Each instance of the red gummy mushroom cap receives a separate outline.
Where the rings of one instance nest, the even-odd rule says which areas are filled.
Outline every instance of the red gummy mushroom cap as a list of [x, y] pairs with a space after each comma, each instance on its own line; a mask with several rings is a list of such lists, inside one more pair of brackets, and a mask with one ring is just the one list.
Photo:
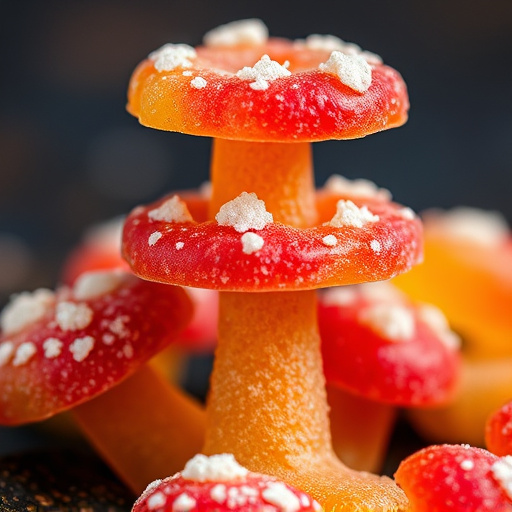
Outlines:
[[328, 383], [367, 398], [395, 405], [408, 406], [432, 405], [445, 402], [454, 394], [460, 373], [460, 357], [458, 349], [458, 338], [450, 331], [442, 313], [432, 306], [412, 304], [404, 295], [388, 283], [370, 283], [349, 287], [333, 288], [320, 295], [318, 313], [325, 376]]
[[198, 455], [189, 461], [182, 472], [163, 480], [158, 480], [150, 484], [134, 505], [132, 512], [210, 512], [214, 510], [218, 512], [227, 511], [238, 512], [320, 512], [321, 506], [307, 494], [269, 476], [250, 472], [238, 464], [230, 453], [210, 456]]
[[285, 142], [356, 138], [404, 124], [409, 106], [406, 87], [399, 73], [383, 64], [379, 57], [332, 36], [313, 36], [301, 41], [268, 38], [262, 33], [253, 39], [239, 37], [242, 32], [254, 31], [254, 23], [239, 22], [226, 27], [219, 27], [228, 34], [221, 45], [214, 29], [205, 39], [206, 45], [195, 49], [187, 45], [166, 45], [153, 53], [137, 67], [131, 79], [128, 97], [128, 109], [142, 124], [153, 128], [221, 138], [241, 140]]
[[127, 217], [123, 235], [123, 253], [133, 271], [142, 278], [172, 284], [229, 291], [263, 291], [300, 290], [386, 279], [409, 269], [421, 259], [421, 223], [411, 210], [381, 198], [358, 198], [335, 192], [324, 192], [319, 195], [319, 209], [320, 224], [316, 227], [301, 229], [274, 222], [263, 201], [259, 200], [254, 193], [244, 193], [222, 206], [214, 221], [196, 222], [188, 212], [187, 201], [175, 196], [167, 197], [147, 206], [137, 208]]
[[87, 400], [107, 390], [134, 372], [145, 362], [169, 344], [189, 320], [192, 313], [190, 300], [182, 289], [143, 281], [126, 272], [117, 270], [84, 274], [72, 288], [64, 287], [55, 292], [41, 289], [31, 294], [25, 293], [18, 296], [2, 313], [2, 332], [0, 336], [0, 424], [20, 424], [43, 419]]
[[499, 456], [512, 455], [512, 402], [510, 402], [505, 404], [500, 408], [492, 413], [486, 422], [485, 431], [485, 440], [487, 448], [493, 453]]
[[512, 508], [512, 457], [498, 457], [485, 450], [464, 445], [441, 445], [429, 447], [419, 451], [402, 461], [395, 475], [396, 482], [405, 492], [411, 504], [411, 512], [510, 512]]

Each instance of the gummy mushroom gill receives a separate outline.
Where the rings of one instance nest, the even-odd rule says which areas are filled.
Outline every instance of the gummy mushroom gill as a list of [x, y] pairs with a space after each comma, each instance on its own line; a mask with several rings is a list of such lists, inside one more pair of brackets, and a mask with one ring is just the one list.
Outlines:
[[128, 110], [148, 127], [214, 137], [211, 170], [212, 194], [208, 221], [196, 223], [177, 195], [144, 208], [135, 209], [125, 223], [122, 251], [135, 273], [144, 279], [220, 290], [219, 337], [207, 407], [207, 430], [203, 454], [233, 453], [237, 460], [251, 471], [272, 475], [312, 495], [326, 510], [405, 510], [408, 503], [402, 491], [389, 478], [353, 471], [341, 463], [332, 451], [317, 323], [315, 288], [389, 278], [412, 267], [421, 257], [421, 223], [410, 210], [390, 202], [373, 199], [363, 201], [339, 194], [316, 200], [310, 142], [332, 139], [352, 139], [405, 123], [409, 103], [405, 84], [397, 72], [381, 63], [380, 58], [331, 36], [314, 36], [295, 42], [267, 37], [266, 27], [256, 19], [220, 27], [205, 35], [205, 46], [166, 45], [152, 54], [137, 67], [130, 82]]

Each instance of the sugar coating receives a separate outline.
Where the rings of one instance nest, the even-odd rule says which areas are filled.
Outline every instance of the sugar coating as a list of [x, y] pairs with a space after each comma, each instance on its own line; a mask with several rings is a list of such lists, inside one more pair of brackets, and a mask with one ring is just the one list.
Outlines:
[[115, 291], [126, 280], [128, 273], [119, 269], [115, 269], [113, 270], [93, 271], [85, 273], [79, 276], [74, 285], [73, 290], [74, 297], [78, 300], [89, 300]]
[[327, 306], [345, 306], [351, 304], [357, 300], [358, 295], [356, 287], [352, 286], [340, 286], [336, 287], [333, 287], [326, 290], [322, 293], [322, 303]]
[[206, 87], [207, 86], [207, 82], [204, 78], [200, 77], [195, 77], [195, 78], [191, 80], [190, 85], [194, 88], [198, 89], [202, 89]]
[[0, 317], [0, 326], [4, 335], [10, 335], [20, 331], [29, 325], [41, 319], [49, 310], [53, 305], [55, 301], [55, 294], [50, 290], [41, 288], [31, 292], [23, 292], [13, 297], [10, 302], [3, 310]]
[[265, 501], [277, 507], [285, 512], [293, 512], [300, 510], [301, 506], [299, 498], [283, 483], [279, 482], [271, 482], [262, 492], [262, 496]]
[[437, 307], [431, 304], [421, 304], [418, 308], [418, 312], [419, 318], [429, 326], [439, 337], [442, 342], [449, 348], [454, 350], [458, 350], [462, 344], [459, 336], [451, 330], [447, 320], [443, 312]]
[[372, 71], [371, 67], [365, 59], [359, 55], [347, 55], [339, 51], [333, 51], [327, 61], [319, 65], [319, 69], [327, 73], [331, 73], [337, 75], [341, 82], [357, 92], [363, 93], [370, 87], [372, 80]]
[[511, 454], [506, 456], [502, 457], [492, 465], [491, 470], [495, 479], [496, 479], [507, 495], [512, 500], [512, 458]]
[[323, 244], [327, 246], [332, 247], [336, 246], [338, 241], [336, 237], [335, 236], [331, 234], [332, 235], [327, 235], [324, 237], [322, 239]]
[[176, 250], [181, 250], [184, 246], [184, 242], [177, 242], [175, 245]]
[[378, 303], [361, 310], [358, 316], [361, 323], [365, 324], [381, 336], [389, 341], [398, 342], [410, 340], [413, 336], [415, 332], [415, 320], [412, 311], [407, 307], [395, 304]]
[[345, 195], [349, 195], [356, 198], [375, 198], [385, 200], [391, 200], [392, 196], [390, 191], [384, 188], [380, 188], [372, 181], [365, 179], [350, 180], [338, 174], [334, 174], [327, 179], [324, 186], [325, 189], [332, 192]]
[[154, 246], [163, 235], [162, 234], [160, 231], [154, 231], [148, 238], [148, 245], [150, 246]]
[[334, 227], [341, 227], [348, 226], [362, 228], [365, 224], [379, 221], [379, 216], [371, 213], [366, 206], [359, 207], [349, 200], [339, 200], [337, 203], [337, 209], [336, 213], [330, 221], [324, 224]]
[[436, 234], [455, 239], [488, 247], [494, 247], [506, 241], [510, 232], [508, 225], [504, 217], [497, 212], [480, 210], [481, 209], [466, 207], [459, 207], [443, 213], [435, 211], [427, 212], [425, 216], [425, 225], [427, 230]]
[[173, 70], [178, 67], [191, 67], [192, 65], [191, 59], [195, 59], [197, 55], [194, 48], [185, 44], [166, 44], [150, 54], [149, 58], [154, 61], [155, 69], [160, 72]]
[[252, 67], [245, 67], [236, 73], [237, 77], [243, 80], [255, 80], [249, 85], [256, 90], [266, 90], [269, 86], [269, 82], [280, 78], [290, 76], [291, 72], [287, 68], [290, 63], [286, 62], [282, 65], [275, 61], [271, 60], [268, 55], [263, 55], [259, 61]]
[[263, 229], [267, 224], [273, 222], [273, 218], [272, 214], [266, 211], [266, 207], [264, 201], [260, 200], [255, 193], [242, 192], [238, 197], [221, 206], [221, 207], [215, 218], [219, 225], [227, 226], [231, 226], [238, 232], [244, 233], [250, 229], [259, 230]]
[[95, 339], [91, 336], [86, 336], [81, 338], [76, 338], [71, 344], [69, 348], [73, 355], [73, 359], [78, 362], [85, 360], [94, 347]]
[[15, 347], [13, 342], [9, 341], [5, 341], [0, 344], [0, 367], [1, 367], [8, 363], [14, 353]]
[[147, 506], [149, 510], [154, 510], [164, 506], [166, 502], [166, 498], [164, 494], [160, 491], [158, 491], [153, 494], [147, 499]]
[[379, 253], [381, 252], [382, 248], [381, 244], [377, 239], [376, 241], [375, 239], [370, 242], [370, 247], [374, 252]]
[[235, 459], [233, 454], [221, 454], [209, 456], [209, 457], [199, 453], [187, 462], [184, 469], [181, 473], [182, 477], [186, 479], [200, 482], [211, 481], [226, 482], [243, 478], [248, 474], [248, 470], [239, 464]]
[[184, 201], [183, 202], [179, 196], [175, 195], [162, 203], [159, 207], [149, 211], [148, 216], [151, 220], [168, 222], [171, 223], [181, 223], [194, 221]]
[[173, 512], [187, 512], [196, 506], [196, 501], [186, 493], [181, 493], [183, 494], [179, 495], [173, 503], [172, 508]]
[[19, 345], [16, 351], [13, 362], [13, 366], [20, 366], [25, 364], [37, 353], [37, 349], [34, 343], [30, 342], [24, 342]]
[[230, 22], [215, 28], [206, 33], [203, 39], [205, 45], [211, 47], [225, 47], [241, 45], [261, 45], [265, 44], [269, 36], [268, 29], [264, 23], [259, 19], [247, 19]]
[[225, 485], [223, 484], [217, 484], [211, 489], [210, 493], [210, 497], [215, 501], [220, 504], [225, 502], [227, 498], [227, 489]]
[[377, 282], [370, 282], [357, 285], [357, 290], [368, 300], [372, 302], [387, 302], [394, 301], [396, 304], [404, 301], [406, 297], [404, 293], [400, 291], [397, 287], [393, 285], [388, 281], [379, 281]]
[[243, 253], [247, 254], [251, 254], [260, 250], [264, 245], [264, 239], [260, 236], [251, 232], [247, 232], [242, 235], [241, 239], [242, 245], [242, 249]]
[[416, 218], [416, 215], [412, 209], [408, 207], [402, 207], [398, 212], [400, 216], [404, 219], [408, 220], [412, 220]]
[[73, 331], [86, 328], [91, 322], [94, 314], [87, 304], [64, 301], [58, 303], [56, 309], [56, 321], [60, 328], [65, 331]]
[[51, 337], [46, 339], [43, 343], [44, 355], [46, 358], [51, 359], [58, 357], [61, 353], [63, 344], [62, 341], [56, 338]]
[[462, 469], [465, 471], [469, 471], [473, 469], [474, 467], [474, 463], [473, 461], [469, 459], [464, 459], [460, 464], [461, 469]]

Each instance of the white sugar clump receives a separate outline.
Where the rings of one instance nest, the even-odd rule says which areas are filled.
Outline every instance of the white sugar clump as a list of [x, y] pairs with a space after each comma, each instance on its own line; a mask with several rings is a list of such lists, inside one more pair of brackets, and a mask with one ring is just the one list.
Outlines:
[[232, 226], [237, 232], [244, 233], [250, 229], [259, 230], [263, 229], [267, 224], [273, 222], [273, 217], [271, 213], [267, 212], [264, 201], [260, 200], [255, 193], [242, 192], [238, 197], [221, 206], [221, 207], [215, 218], [219, 225], [228, 226]]
[[148, 238], [148, 245], [150, 246], [154, 246], [158, 241], [163, 236], [161, 232], [157, 231], [154, 231]]
[[241, 45], [261, 45], [265, 44], [269, 36], [268, 29], [264, 23], [258, 19], [246, 19], [236, 21], [222, 25], [213, 29], [206, 33], [203, 39], [205, 45], [211, 47], [225, 47]]
[[227, 489], [225, 485], [223, 484], [217, 484], [211, 489], [210, 493], [210, 497], [215, 501], [220, 504], [224, 503], [226, 501], [227, 497]]
[[258, 251], [263, 247], [264, 243], [264, 239], [260, 236], [251, 232], [247, 232], [242, 235], [241, 239], [242, 245], [242, 249], [243, 253], [247, 254], [251, 254]]
[[13, 342], [9, 341], [5, 341], [0, 344], [0, 367], [1, 367], [8, 363], [14, 353], [15, 347]]
[[243, 80], [255, 80], [250, 85], [250, 87], [256, 90], [266, 90], [269, 86], [269, 82], [280, 78], [290, 76], [291, 72], [287, 68], [289, 63], [286, 62], [282, 65], [275, 61], [271, 60], [268, 55], [263, 55], [259, 61], [252, 67], [245, 67], [236, 73], [237, 77]]
[[194, 221], [187, 207], [185, 202], [181, 200], [179, 196], [175, 195], [162, 203], [159, 207], [149, 211], [148, 216], [151, 220], [168, 222], [171, 223], [181, 223]]
[[78, 362], [85, 360], [94, 347], [95, 343], [95, 339], [91, 336], [87, 336], [80, 338], [76, 338], [71, 344], [69, 348], [73, 355], [73, 359]]
[[506, 456], [502, 457], [492, 465], [491, 469], [494, 477], [498, 482], [505, 492], [510, 499], [512, 499], [512, 458], [511, 454]]
[[484, 246], [490, 247], [494, 247], [506, 241], [509, 235], [510, 231], [506, 220], [500, 213], [492, 211], [487, 211], [475, 208], [465, 207], [459, 207], [447, 212], [430, 211], [425, 213], [425, 224], [426, 230], [430, 233]]
[[32, 292], [24, 292], [16, 295], [4, 309], [1, 314], [0, 319], [0, 325], [4, 335], [10, 335], [20, 331], [25, 327], [41, 319], [49, 310], [53, 305], [55, 301], [55, 294], [50, 290], [41, 288]]
[[331, 234], [332, 235], [327, 235], [324, 237], [322, 239], [323, 244], [327, 246], [332, 247], [336, 246], [338, 241], [336, 237], [335, 236]]
[[364, 226], [365, 224], [379, 221], [379, 216], [371, 213], [366, 206], [359, 207], [349, 200], [339, 200], [337, 203], [337, 209], [336, 213], [330, 221], [324, 224], [334, 227], [341, 227], [348, 226], [360, 228]]
[[61, 354], [63, 343], [62, 341], [56, 338], [50, 337], [43, 342], [44, 356], [49, 359], [52, 359], [57, 357]]
[[196, 502], [194, 498], [185, 493], [183, 493], [177, 497], [172, 506], [172, 512], [188, 512], [196, 506]]
[[65, 331], [73, 331], [86, 328], [91, 322], [93, 317], [93, 312], [87, 304], [64, 301], [58, 303], [56, 309], [56, 321], [60, 328]]
[[149, 58], [154, 61], [155, 69], [160, 72], [173, 70], [179, 67], [191, 67], [192, 63], [191, 60], [195, 59], [197, 55], [194, 48], [185, 44], [167, 44], [156, 50], [149, 55]]
[[460, 337], [450, 329], [448, 322], [443, 312], [437, 307], [431, 304], [421, 304], [418, 309], [419, 318], [429, 326], [439, 337], [442, 342], [449, 348], [457, 351], [461, 345]]
[[284, 512], [297, 512], [301, 507], [300, 500], [284, 483], [278, 482], [271, 482], [262, 492], [262, 498], [268, 503], [277, 507]]
[[13, 366], [20, 366], [25, 364], [37, 353], [37, 349], [34, 343], [30, 342], [24, 342], [17, 347], [13, 362]]
[[469, 459], [464, 459], [460, 464], [461, 469], [462, 469], [465, 471], [469, 471], [473, 469], [474, 467], [475, 466], [473, 461]]
[[157, 491], [152, 494], [147, 500], [147, 508], [150, 510], [154, 510], [160, 508], [164, 506], [166, 502], [166, 498], [164, 494], [160, 491]]
[[79, 276], [74, 285], [73, 290], [74, 297], [78, 300], [89, 300], [112, 292], [119, 288], [125, 281], [128, 278], [129, 274], [123, 270], [117, 269], [112, 270], [103, 270], [87, 272]]
[[200, 77], [195, 77], [195, 78], [191, 80], [190, 85], [194, 88], [198, 89], [202, 89], [206, 87], [207, 86], [207, 82], [204, 78]]
[[177, 242], [175, 245], [176, 250], [180, 250], [183, 249], [184, 245], [184, 242]]
[[381, 252], [382, 248], [381, 244], [377, 239], [376, 241], [375, 239], [370, 242], [370, 248], [377, 254]]
[[358, 296], [357, 289], [353, 286], [341, 286], [329, 288], [322, 293], [322, 298], [321, 302], [327, 306], [345, 306], [349, 305], [353, 303], [357, 300]]
[[361, 310], [359, 314], [359, 320], [381, 336], [389, 341], [398, 342], [410, 340], [413, 336], [415, 332], [415, 320], [412, 311], [407, 307], [395, 304], [378, 303]]
[[384, 188], [380, 188], [372, 181], [365, 179], [350, 180], [338, 174], [331, 175], [325, 183], [324, 188], [329, 191], [340, 194], [347, 195], [357, 198], [374, 198], [384, 200], [391, 200], [392, 196], [390, 191]]
[[181, 473], [182, 477], [186, 479], [200, 482], [211, 481], [226, 482], [237, 479], [242, 479], [248, 474], [248, 470], [242, 466], [237, 462], [232, 454], [223, 454], [213, 455], [209, 457], [199, 453], [186, 463], [184, 470]]
[[337, 75], [341, 82], [357, 92], [363, 93], [370, 87], [372, 80], [372, 72], [371, 67], [365, 59], [358, 55], [347, 55], [338, 51], [333, 51], [327, 61], [319, 65], [319, 69], [327, 73], [331, 73]]

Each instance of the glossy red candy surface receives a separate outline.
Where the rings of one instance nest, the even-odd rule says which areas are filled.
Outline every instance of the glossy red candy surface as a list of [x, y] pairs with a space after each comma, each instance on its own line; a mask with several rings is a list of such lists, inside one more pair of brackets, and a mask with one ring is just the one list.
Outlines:
[[485, 433], [485, 439], [488, 450], [499, 456], [512, 455], [512, 402], [509, 402], [493, 413], [489, 418], [486, 424]]

